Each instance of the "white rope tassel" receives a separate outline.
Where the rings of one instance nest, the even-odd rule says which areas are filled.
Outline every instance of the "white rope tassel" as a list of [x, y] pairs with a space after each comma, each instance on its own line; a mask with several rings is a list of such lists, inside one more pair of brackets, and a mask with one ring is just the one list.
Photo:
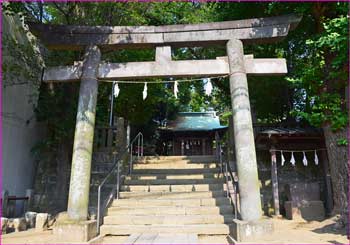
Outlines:
[[285, 160], [284, 156], [283, 155], [283, 151], [281, 151], [281, 166], [284, 166]]
[[177, 93], [178, 95], [178, 81], [175, 81], [174, 84], [174, 95], [176, 99], [178, 98]]
[[314, 155], [315, 153], [314, 161], [316, 166], [317, 165], [319, 164], [319, 160], [315, 149]]
[[291, 153], [291, 158], [290, 163], [291, 161], [292, 166], [296, 166], [295, 165], [296, 162], [294, 156], [294, 152]]
[[143, 100], [145, 100], [147, 97], [147, 83], [144, 84], [143, 96]]
[[119, 94], [120, 90], [117, 81], [114, 85], [114, 92], [113, 90], [114, 94], [114, 97], [117, 98]]
[[204, 84], [205, 94], [209, 96], [212, 92], [213, 87], [211, 81], [211, 80], [212, 79], [208, 78], [206, 80], [205, 86]]
[[303, 155], [303, 162], [304, 166], [307, 166], [308, 164], [305, 152], [304, 150]]

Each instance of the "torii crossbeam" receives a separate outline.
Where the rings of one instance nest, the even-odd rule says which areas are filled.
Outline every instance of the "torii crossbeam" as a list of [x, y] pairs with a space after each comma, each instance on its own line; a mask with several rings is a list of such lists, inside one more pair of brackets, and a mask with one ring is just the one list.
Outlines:
[[[123, 79], [136, 79], [156, 77], [181, 77], [229, 75], [234, 127], [234, 137], [240, 192], [240, 212], [242, 221], [235, 221], [236, 236], [243, 236], [236, 233], [243, 232], [245, 228], [248, 236], [263, 229], [251, 228], [258, 223], [262, 215], [258, 175], [253, 131], [248, 91], [247, 74], [256, 75], [279, 75], [287, 73], [286, 63], [285, 59], [256, 59], [251, 55], [244, 55], [243, 44], [274, 42], [283, 39], [300, 21], [302, 17], [291, 15], [274, 17], [189, 25], [152, 26], [119, 26], [115, 27], [95, 26], [71, 26], [36, 24], [31, 23], [30, 28], [49, 49], [66, 49], [85, 50], [85, 56], [82, 62], [78, 61], [73, 66], [53, 67], [46, 69], [43, 78], [44, 82], [54, 82], [81, 81], [73, 152], [71, 178], [68, 205], [68, 215], [71, 220], [79, 221], [87, 219], [91, 163], [95, 118], [98, 81], [103, 81]], [[209, 45], [226, 45], [227, 57], [220, 57], [210, 60], [187, 60], [175, 61], [171, 59], [171, 47], [205, 46]], [[156, 48], [156, 61], [148, 62], [106, 63], [101, 62], [101, 51], [129, 48]], [[250, 229], [255, 231], [249, 234]]]

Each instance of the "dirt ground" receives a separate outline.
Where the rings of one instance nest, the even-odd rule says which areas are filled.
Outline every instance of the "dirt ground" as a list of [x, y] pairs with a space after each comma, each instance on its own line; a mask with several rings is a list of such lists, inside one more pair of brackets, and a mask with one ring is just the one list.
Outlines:
[[265, 236], [252, 242], [262, 244], [272, 244], [270, 243], [279, 244], [335, 244], [348, 244], [350, 243], [347, 237], [346, 228], [340, 229], [336, 228], [335, 218], [331, 218], [325, 220], [321, 222], [315, 221], [308, 222], [302, 221], [295, 221], [283, 219], [274, 219], [274, 233]]
[[[274, 219], [275, 233], [267, 235], [258, 239], [252, 240], [249, 244], [272, 244], [270, 243], [279, 244], [350, 244], [349, 240], [347, 239], [346, 230], [345, 228], [341, 229], [336, 228], [335, 223], [335, 218], [330, 218], [320, 222], [314, 221], [310, 222], [294, 221], [283, 219]], [[1, 244], [53, 244], [57, 243], [53, 234], [52, 235], [52, 230], [41, 232], [37, 232], [33, 229], [30, 230], [2, 235], [1, 240]], [[229, 244], [227, 239], [222, 236], [212, 237], [199, 237], [199, 243], [222, 244]], [[98, 241], [95, 243], [110, 244], [116, 244], [121, 243], [127, 238], [123, 237], [115, 237], [111, 236]], [[248, 243], [238, 243], [241, 244], [246, 244]]]

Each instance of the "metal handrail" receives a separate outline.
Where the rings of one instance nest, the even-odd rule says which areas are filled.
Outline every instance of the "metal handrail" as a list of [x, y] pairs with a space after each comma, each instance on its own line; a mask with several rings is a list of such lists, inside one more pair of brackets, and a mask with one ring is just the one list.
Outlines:
[[[230, 165], [226, 158], [225, 160], [223, 160], [223, 156], [222, 145], [221, 144], [218, 145], [219, 149], [219, 159], [221, 167], [222, 174], [225, 176], [226, 186], [226, 196], [231, 199], [231, 203], [234, 203], [234, 211], [235, 219], [237, 219], [238, 213], [238, 206], [237, 208], [238, 201], [237, 203], [238, 197], [238, 181], [233, 175], [233, 173]], [[232, 181], [234, 190], [235, 196], [234, 198], [231, 196], [231, 192], [229, 190], [229, 182]]]
[[[99, 233], [99, 228], [102, 223], [101, 220], [106, 209], [115, 195], [117, 199], [119, 199], [120, 179], [120, 163], [126, 154], [130, 153], [129, 166], [129, 170], [128, 174], [130, 175], [132, 171], [133, 157], [133, 146], [137, 139], [138, 148], [137, 149], [137, 157], [143, 157], [143, 135], [140, 131], [119, 156], [117, 159], [116, 152], [113, 152], [113, 166], [102, 181], [98, 187], [98, 192], [97, 215], [97, 230]], [[117, 177], [117, 183], [112, 189], [107, 197], [103, 202], [103, 205], [101, 205], [101, 190], [104, 185], [109, 177], [116, 171]]]

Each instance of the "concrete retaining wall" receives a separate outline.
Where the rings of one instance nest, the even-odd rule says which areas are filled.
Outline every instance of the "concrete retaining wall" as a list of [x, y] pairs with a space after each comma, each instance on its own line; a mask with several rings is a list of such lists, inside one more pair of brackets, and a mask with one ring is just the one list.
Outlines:
[[41, 74], [43, 63], [35, 38], [31, 34], [23, 23], [18, 15], [9, 16], [3, 13], [3, 60], [2, 105], [2, 172], [2, 177], [3, 189], [8, 190], [10, 195], [24, 196], [26, 189], [32, 188], [35, 161], [31, 149], [45, 134], [45, 127], [36, 122], [34, 111], [38, 98]]

